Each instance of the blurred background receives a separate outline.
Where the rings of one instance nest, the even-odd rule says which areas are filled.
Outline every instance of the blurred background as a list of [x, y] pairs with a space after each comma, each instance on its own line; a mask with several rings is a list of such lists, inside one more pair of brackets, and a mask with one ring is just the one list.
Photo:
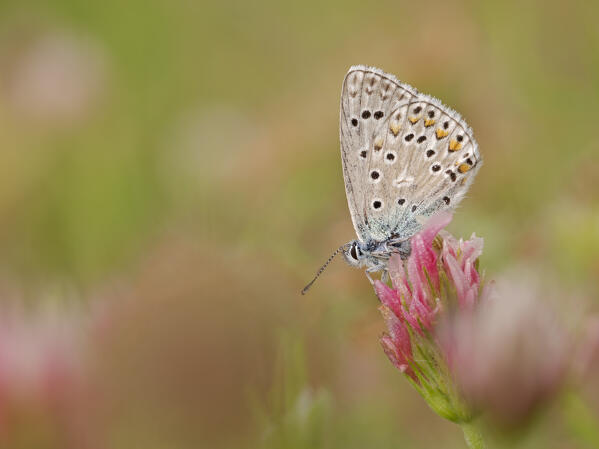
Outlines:
[[[473, 231], [486, 240], [481, 264], [489, 279], [528, 269], [553, 282], [573, 311], [582, 312], [573, 298], [588, 297], [583, 307], [596, 307], [599, 270], [599, 134], [599, 35], [597, 2], [523, 1], [338, 2], [107, 0], [101, 2], [4, 0], [0, 5], [0, 295], [9, 337], [21, 343], [7, 346], [13, 375], [0, 375], [0, 446], [8, 448], [383, 448], [462, 448], [460, 429], [436, 416], [382, 354], [377, 339], [384, 328], [371, 287], [362, 273], [336, 260], [306, 297], [298, 293], [331, 251], [354, 237], [343, 186], [338, 139], [339, 94], [344, 75], [351, 64], [375, 65], [460, 111], [475, 131], [485, 163], [449, 229], [457, 236], [469, 237]], [[573, 394], [545, 412], [522, 438], [498, 446], [536, 448], [595, 447], [598, 406], [587, 394]]]

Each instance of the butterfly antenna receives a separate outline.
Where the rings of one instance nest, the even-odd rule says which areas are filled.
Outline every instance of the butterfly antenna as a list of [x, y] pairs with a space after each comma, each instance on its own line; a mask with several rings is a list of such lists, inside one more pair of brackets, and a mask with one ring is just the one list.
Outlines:
[[324, 271], [326, 268], [337, 255], [349, 245], [345, 244], [338, 248], [320, 268], [316, 273], [313, 279], [302, 289], [301, 294], [304, 296], [314, 283]]

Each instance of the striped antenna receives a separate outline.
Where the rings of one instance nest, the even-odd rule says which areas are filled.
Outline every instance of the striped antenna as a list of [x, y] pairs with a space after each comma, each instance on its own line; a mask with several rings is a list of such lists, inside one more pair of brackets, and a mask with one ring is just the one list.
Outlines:
[[348, 244], [344, 244], [338, 248], [320, 268], [316, 273], [313, 279], [302, 289], [301, 294], [305, 295], [310, 288], [323, 272], [326, 268], [337, 255], [346, 248], [348, 247]]

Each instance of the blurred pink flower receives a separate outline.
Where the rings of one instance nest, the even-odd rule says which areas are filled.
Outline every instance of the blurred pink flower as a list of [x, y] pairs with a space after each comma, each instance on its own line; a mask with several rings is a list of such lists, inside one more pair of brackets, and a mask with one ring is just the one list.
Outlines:
[[562, 384], [570, 364], [569, 352], [574, 348], [571, 336], [552, 308], [548, 297], [535, 287], [530, 280], [519, 283], [512, 279], [508, 285], [501, 285], [496, 295], [480, 303], [473, 314], [456, 314], [448, 319], [440, 333], [441, 347], [456, 383], [467, 401], [476, 408], [483, 411], [499, 425], [519, 425], [525, 423], [536, 409], [556, 394]]
[[576, 357], [576, 364], [574, 368], [574, 379], [580, 388], [579, 395], [594, 416], [599, 416], [599, 317], [595, 315], [588, 320], [582, 332], [581, 340]]
[[29, 314], [19, 307], [8, 308], [4, 306], [0, 312], [0, 446], [19, 448], [23, 437], [21, 433], [24, 428], [35, 428], [41, 426], [52, 430], [51, 435], [41, 433], [33, 439], [44, 447], [83, 448], [98, 448], [97, 435], [91, 436], [90, 401], [90, 390], [84, 368], [83, 353], [85, 338], [84, 326], [80, 316], [53, 309], [45, 309]]
[[599, 372], [599, 316], [592, 316], [588, 321], [583, 334], [581, 347], [576, 359], [578, 364], [576, 368], [576, 376], [583, 382], [590, 378], [596, 379]]
[[68, 124], [87, 116], [94, 108], [106, 86], [106, 59], [104, 53], [97, 43], [65, 31], [44, 34], [22, 48], [17, 46], [14, 58], [6, 62], [8, 74], [5, 93], [9, 104], [15, 111], [27, 118], [50, 124]]

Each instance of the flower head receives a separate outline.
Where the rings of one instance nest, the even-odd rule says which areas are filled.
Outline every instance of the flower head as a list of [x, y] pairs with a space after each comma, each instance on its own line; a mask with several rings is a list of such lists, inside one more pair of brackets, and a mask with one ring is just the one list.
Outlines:
[[571, 336], [550, 306], [545, 295], [537, 289], [523, 288], [516, 282], [509, 283], [510, 288], [497, 289], [492, 283], [484, 284], [478, 261], [483, 249], [483, 240], [473, 234], [469, 240], [457, 239], [443, 229], [451, 220], [451, 215], [444, 213], [431, 218], [411, 241], [411, 254], [405, 261], [395, 254], [387, 263], [391, 286], [379, 280], [374, 282], [374, 289], [382, 304], [381, 310], [388, 329], [379, 340], [388, 358], [406, 377], [438, 415], [467, 426], [476, 414], [483, 412], [500, 424], [522, 424], [543, 403], [555, 396], [567, 374], [567, 355], [573, 348]]
[[476, 268], [476, 260], [482, 252], [482, 239], [474, 237], [467, 241], [458, 241], [444, 231], [441, 245], [435, 238], [451, 222], [451, 214], [443, 213], [432, 217], [419, 233], [411, 238], [411, 254], [405, 262], [397, 255], [393, 255], [387, 265], [393, 288], [378, 280], [374, 282], [375, 291], [382, 304], [381, 310], [389, 331], [381, 337], [380, 341], [387, 356], [398, 369], [405, 374], [437, 413], [455, 422], [468, 422], [472, 415], [458, 394], [452, 383], [447, 381], [450, 376], [443, 353], [439, 350], [435, 334], [439, 315], [451, 304], [450, 297], [456, 297], [460, 308], [470, 308], [480, 295], [481, 277]]
[[572, 338], [552, 308], [548, 298], [526, 284], [512, 281], [507, 285], [500, 285], [489, 300], [480, 303], [473, 314], [456, 314], [448, 319], [439, 333], [441, 346], [449, 367], [461, 393], [472, 406], [482, 411], [497, 424], [504, 426], [517, 426], [525, 423], [537, 408], [555, 395], [561, 385], [569, 365], [567, 356], [572, 348]]

